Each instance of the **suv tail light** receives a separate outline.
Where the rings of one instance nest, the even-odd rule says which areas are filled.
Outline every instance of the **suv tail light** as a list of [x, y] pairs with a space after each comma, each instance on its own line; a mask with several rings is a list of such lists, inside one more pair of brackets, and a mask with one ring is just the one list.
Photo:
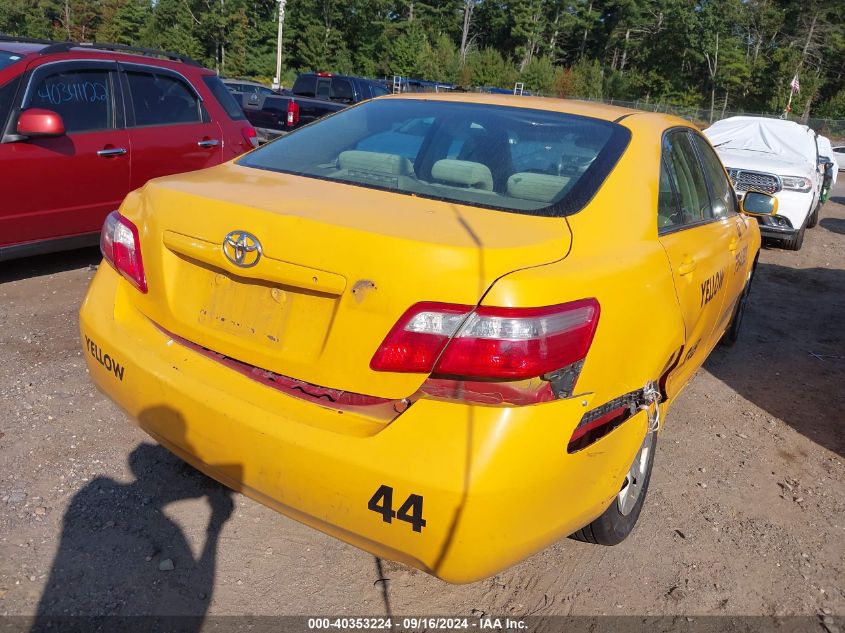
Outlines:
[[104, 258], [123, 276], [139, 290], [144, 294], [148, 291], [140, 247], [139, 233], [135, 225], [116, 211], [108, 215], [103, 226], [100, 238], [100, 248]]
[[291, 99], [288, 103], [287, 110], [287, 116], [286, 121], [288, 126], [292, 126], [296, 125], [299, 121], [299, 116], [300, 108], [298, 104]]
[[242, 135], [248, 146], [250, 146], [254, 148], [258, 147], [259, 143], [256, 130], [250, 125], [241, 128]]
[[571, 365], [585, 358], [593, 339], [601, 309], [596, 299], [584, 299], [579, 301], [539, 308], [514, 308], [480, 307], [434, 303], [418, 303], [408, 310], [390, 331], [370, 363], [372, 370], [400, 372], [427, 372], [440, 376], [487, 380], [519, 380], [543, 376]]

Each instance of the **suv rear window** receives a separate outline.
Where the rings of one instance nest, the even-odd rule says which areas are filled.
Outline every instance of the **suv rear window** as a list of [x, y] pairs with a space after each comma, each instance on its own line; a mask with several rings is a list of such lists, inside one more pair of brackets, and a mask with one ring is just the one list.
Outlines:
[[409, 99], [366, 102], [300, 129], [241, 158], [240, 165], [471, 205], [534, 215], [561, 216], [577, 212], [591, 199], [619, 158], [630, 140], [630, 132], [617, 124], [577, 115], [513, 107]]
[[220, 78], [215, 75], [203, 75], [202, 79], [212, 93], [214, 97], [224, 110], [229, 118], [233, 120], [243, 120], [246, 118], [241, 107], [232, 95]]

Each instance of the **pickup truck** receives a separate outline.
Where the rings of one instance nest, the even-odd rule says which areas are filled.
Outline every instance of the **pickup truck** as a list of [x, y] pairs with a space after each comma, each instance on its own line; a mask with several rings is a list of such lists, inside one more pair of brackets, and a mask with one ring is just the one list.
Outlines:
[[325, 73], [303, 73], [298, 76], [291, 90], [292, 95], [249, 95], [250, 98], [242, 97], [241, 104], [248, 120], [256, 130], [259, 142], [266, 142], [325, 116], [340, 110], [352, 104], [389, 93], [384, 84], [378, 81], [358, 77]]

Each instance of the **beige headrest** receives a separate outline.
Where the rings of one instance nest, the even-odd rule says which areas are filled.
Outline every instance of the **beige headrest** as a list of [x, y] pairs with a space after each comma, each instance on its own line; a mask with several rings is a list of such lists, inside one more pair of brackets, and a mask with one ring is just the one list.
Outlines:
[[488, 191], [493, 191], [493, 181], [492, 174], [489, 168], [481, 163], [450, 159], [444, 159], [436, 161], [432, 167], [432, 179], [448, 184], [461, 186]]
[[349, 150], [341, 153], [338, 157], [338, 168], [346, 170], [361, 171], [399, 176], [404, 175], [414, 175], [413, 165], [408, 159], [399, 155], [358, 150]]
[[507, 182], [507, 191], [509, 196], [518, 198], [551, 203], [557, 197], [570, 181], [569, 177], [551, 175], [528, 172], [520, 172], [510, 176]]

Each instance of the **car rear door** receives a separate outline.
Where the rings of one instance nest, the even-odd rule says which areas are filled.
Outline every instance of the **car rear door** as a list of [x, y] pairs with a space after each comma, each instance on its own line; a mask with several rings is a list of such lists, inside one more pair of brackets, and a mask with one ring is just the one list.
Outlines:
[[[124, 126], [116, 63], [108, 61], [77, 61], [37, 63], [31, 65], [20, 88], [0, 151], [3, 178], [9, 189], [0, 208], [0, 243], [6, 245], [73, 236], [98, 231], [107, 213], [117, 208], [130, 187], [129, 138]], [[14, 136], [20, 111], [33, 108], [50, 110], [59, 114], [64, 121], [65, 134], [57, 137], [27, 138]]]
[[718, 218], [714, 215], [706, 179], [690, 134], [686, 129], [681, 128], [668, 132], [664, 138], [658, 207], [658, 223], [659, 239], [670, 262], [678, 300], [685, 324], [685, 345], [677, 364], [666, 383], [670, 398], [675, 395], [707, 357], [722, 331], [717, 327], [722, 320], [723, 303], [730, 284], [729, 275], [733, 261], [729, 246], [735, 230], [726, 217]]
[[168, 69], [140, 64], [120, 63], [127, 108], [127, 116], [132, 154], [132, 189], [139, 187], [152, 178], [178, 173], [193, 171], [221, 163], [223, 159], [222, 131], [217, 122], [212, 121], [199, 93], [183, 75]]

